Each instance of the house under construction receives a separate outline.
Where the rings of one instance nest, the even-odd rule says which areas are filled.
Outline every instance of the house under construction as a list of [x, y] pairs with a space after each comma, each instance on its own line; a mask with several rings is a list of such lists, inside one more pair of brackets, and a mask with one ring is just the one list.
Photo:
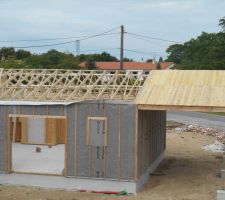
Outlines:
[[[149, 174], [156, 169], [163, 157], [166, 145], [166, 110], [204, 111], [209, 112], [225, 112], [225, 100], [224, 96], [225, 86], [225, 71], [184, 71], [156, 70], [147, 75], [130, 71], [117, 71], [113, 72], [103, 71], [46, 70], [10, 69], [0, 69], [0, 173], [0, 182], [24, 184], [33, 180], [33, 185], [40, 186], [75, 189], [119, 191], [124, 190], [133, 193], [137, 192], [149, 178]], [[21, 177], [27, 177], [25, 182]], [[44, 178], [42, 182], [39, 177]]]
[[165, 149], [166, 111], [139, 110], [135, 99], [139, 94], [148, 75], [128, 71], [117, 71], [113, 72], [103, 71], [48, 70], [30, 69], [0, 69], [0, 173], [5, 174], [29, 174], [59, 176], [66, 177], [71, 183], [72, 187], [87, 189], [117, 191], [126, 190], [134, 194], [148, 180], [150, 172], [154, 171], [162, 159]]

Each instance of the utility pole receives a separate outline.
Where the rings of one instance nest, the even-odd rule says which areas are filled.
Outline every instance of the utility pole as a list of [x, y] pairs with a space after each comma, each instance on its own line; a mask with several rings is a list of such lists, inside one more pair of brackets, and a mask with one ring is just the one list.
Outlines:
[[80, 40], [76, 40], [75, 45], [76, 43], [76, 56], [79, 56], [80, 50]]
[[120, 70], [123, 70], [124, 68], [123, 58], [124, 54], [123, 56], [124, 52], [124, 25], [121, 25], [121, 38], [120, 53]]

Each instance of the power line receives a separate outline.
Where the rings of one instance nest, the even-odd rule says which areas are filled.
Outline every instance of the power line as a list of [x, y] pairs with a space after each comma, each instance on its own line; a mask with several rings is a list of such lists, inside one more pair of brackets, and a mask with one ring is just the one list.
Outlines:
[[153, 44], [159, 45], [164, 47], [168, 47], [169, 46], [164, 43], [164, 44], [159, 43], [149, 39], [139, 37], [132, 35], [130, 35], [136, 39], [148, 42], [148, 43]]
[[162, 41], [166, 42], [175, 43], [181, 43], [183, 42], [173, 41], [175, 40], [170, 40], [159, 38], [148, 36], [134, 33], [126, 32], [126, 34], [127, 34], [138, 37], [142, 38], [146, 38], [149, 39]]
[[163, 57], [168, 55], [163, 55], [157, 52], [148, 52], [136, 50], [130, 49], [123, 49], [126, 51], [135, 53], [145, 55], [152, 55], [163, 56]]
[[106, 48], [102, 49], [94, 49], [88, 50], [80, 51], [80, 53], [91, 52], [101, 51], [114, 50], [118, 50], [121, 48]]
[[[67, 44], [73, 43], [77, 41], [78, 40], [74, 40], [72, 41], [63, 42], [51, 44], [41, 45], [37, 45], [23, 46], [13, 47], [16, 48], [22, 48], [20, 49], [33, 48], [44, 47], [55, 46]], [[109, 33], [111, 32], [118, 29], [120, 27], [116, 27], [116, 28], [111, 29], [107, 31], [97, 34], [88, 36], [84, 36], [80, 39], [79, 40], [80, 41], [82, 41], [93, 38], [106, 35], [110, 35], [119, 34], [117, 33]], [[54, 39], [56, 39], [55, 37]]]
[[[75, 43], [77, 41], [82, 41], [90, 39], [96, 37], [103, 36], [106, 34], [97, 34], [99, 35], [95, 35], [80, 39], [81, 40], [75, 40], [64, 42], [49, 44], [42, 45], [38, 45], [22, 46], [15, 46], [13, 47], [12, 45], [13, 48], [20, 49], [35, 48], [44, 47], [57, 46], [67, 44]], [[0, 48], [4, 48], [2, 47], [0, 47]]]
[[[21, 42], [33, 42], [48, 41], [60, 40], [73, 39], [77, 39], [81, 38], [80, 39], [93, 36], [94, 35], [85, 35], [87, 36], [82, 36], [66, 37], [50, 38], [36, 39], [32, 39], [28, 40], [30, 39], [18, 40], [0, 40], [1, 43], [6, 43]], [[119, 32], [114, 32], [116, 33], [102, 34], [105, 35], [113, 35], [121, 33]]]

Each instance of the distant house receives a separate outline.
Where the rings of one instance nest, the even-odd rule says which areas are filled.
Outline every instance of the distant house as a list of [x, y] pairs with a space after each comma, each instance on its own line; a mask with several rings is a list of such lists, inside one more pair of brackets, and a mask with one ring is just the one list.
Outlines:
[[[143, 70], [147, 71], [156, 69], [157, 63], [149, 62], [151, 63], [137, 62], [124, 62], [124, 69], [127, 70]], [[105, 70], [116, 70], [120, 69], [120, 62], [96, 62], [96, 64], [97, 68]], [[174, 66], [174, 63], [170, 62], [161, 62], [160, 65], [161, 65], [161, 69], [168, 69]]]
[[[146, 71], [155, 70], [157, 67], [157, 63], [151, 62], [124, 62], [124, 69], [127, 70], [142, 70]], [[105, 70], [119, 70], [120, 68], [120, 62], [96, 62], [96, 66], [98, 69]], [[176, 65], [172, 62], [162, 62], [160, 63], [161, 69], [166, 70], [171, 68], [175, 66]], [[80, 66], [81, 67], [85, 67], [85, 63], [81, 63]]]

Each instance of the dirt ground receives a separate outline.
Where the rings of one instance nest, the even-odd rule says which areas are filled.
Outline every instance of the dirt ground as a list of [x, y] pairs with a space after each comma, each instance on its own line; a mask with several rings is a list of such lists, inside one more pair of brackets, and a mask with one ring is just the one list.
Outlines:
[[70, 191], [42, 189], [38, 188], [22, 187], [0, 185], [0, 200], [98, 200], [115, 200], [113, 199], [119, 200], [123, 199], [130, 200], [204, 200], [211, 200], [215, 199], [217, 189], [221, 189], [223, 187], [223, 183], [219, 176], [220, 169], [225, 168], [225, 162], [223, 158], [224, 153], [213, 153], [200, 149], [204, 145], [214, 143], [214, 139], [210, 137], [198, 135], [189, 132], [183, 133], [177, 133], [173, 132], [167, 134], [167, 145], [166, 156], [156, 173], [146, 185], [137, 195], [117, 196], [113, 196], [88, 193], [83, 193]]

